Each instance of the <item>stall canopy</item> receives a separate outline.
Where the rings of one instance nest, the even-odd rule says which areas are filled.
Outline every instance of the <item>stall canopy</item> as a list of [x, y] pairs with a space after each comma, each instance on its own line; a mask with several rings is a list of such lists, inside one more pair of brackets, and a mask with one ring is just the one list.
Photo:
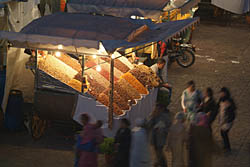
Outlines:
[[118, 17], [125, 17], [129, 18], [132, 16], [136, 16], [145, 17], [156, 20], [159, 20], [165, 7], [169, 6], [172, 2], [179, 5], [174, 6], [177, 8], [181, 7], [180, 8], [184, 7], [186, 11], [187, 7], [189, 7], [189, 9], [191, 8], [199, 2], [199, 0], [146, 0], [148, 1], [142, 0], [111, 0], [107, 1], [101, 0], [69, 0], [67, 4], [67, 8], [68, 12], [73, 13], [73, 12], [94, 13], [101, 14], [110, 15]]
[[170, 11], [176, 9], [181, 9], [181, 13], [183, 14], [187, 13], [190, 9], [197, 5], [199, 5], [197, 4], [201, 1], [199, 0], [173, 0], [162, 10], [165, 11]]
[[104, 47], [107, 52], [112, 52], [114, 51], [138, 46], [152, 42], [163, 40], [167, 40], [198, 22], [199, 18], [188, 19], [184, 20], [155, 24], [149, 21], [141, 20], [137, 20], [107, 16], [98, 16], [75, 13], [56, 13], [56, 14], [43, 17], [33, 21], [21, 30], [21, 32], [6, 32], [4, 31], [0, 32], [0, 39], [8, 39], [15, 47], [26, 48], [31, 48], [51, 50], [58, 50], [58, 45], [64, 45], [63, 51], [70, 53], [89, 54], [100, 54], [100, 50]]
[[250, 0], [212, 0], [212, 4], [218, 7], [231, 12], [233, 13], [240, 14], [246, 13], [250, 11]]

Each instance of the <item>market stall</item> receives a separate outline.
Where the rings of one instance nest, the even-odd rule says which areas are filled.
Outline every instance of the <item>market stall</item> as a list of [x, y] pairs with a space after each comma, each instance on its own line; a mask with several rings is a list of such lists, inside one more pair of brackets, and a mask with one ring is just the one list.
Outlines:
[[[153, 73], [151, 69], [145, 66], [139, 66], [135, 67], [125, 58], [119, 52], [125, 49], [162, 40], [167, 40], [196, 23], [199, 19], [190, 19], [188, 20], [157, 24], [124, 18], [119, 18], [107, 16], [98, 16], [83, 14], [61, 13], [56, 14], [43, 17], [32, 22], [20, 31], [20, 33], [10, 32], [0, 32], [0, 39], [7, 39], [10, 43], [12, 47], [16, 47], [20, 54], [30, 58], [24, 65], [35, 73], [35, 79], [22, 82], [31, 82], [35, 83], [34, 103], [36, 107], [36, 111], [41, 118], [45, 119], [54, 118], [74, 118], [74, 120], [79, 121], [79, 115], [85, 112], [92, 114], [95, 119], [101, 119], [105, 121], [106, 125], [104, 130], [105, 134], [111, 136], [117, 127], [117, 120], [126, 117], [130, 119], [133, 125], [133, 120], [137, 117], [145, 118], [153, 109], [157, 91], [153, 88], [158, 86], [159, 82], [157, 76]], [[3, 108], [5, 108], [8, 97], [8, 92], [11, 88], [12, 80], [8, 81], [8, 74], [7, 79], [8, 86], [5, 90], [5, 101]], [[18, 77], [22, 81], [22, 72], [14, 77]], [[7, 72], [13, 70], [7, 68]], [[24, 68], [22, 64], [19, 69]], [[64, 116], [60, 117], [64, 111]], [[67, 108], [65, 106], [67, 100]], [[62, 98], [62, 93], [65, 98]], [[27, 75], [34, 75], [30, 73]]]

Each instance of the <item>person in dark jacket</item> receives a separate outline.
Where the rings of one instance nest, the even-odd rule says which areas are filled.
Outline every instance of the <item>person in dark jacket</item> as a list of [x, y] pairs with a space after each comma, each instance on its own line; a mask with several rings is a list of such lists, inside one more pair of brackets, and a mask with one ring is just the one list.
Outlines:
[[114, 167], [129, 167], [129, 157], [131, 141], [131, 131], [129, 127], [130, 126], [130, 122], [126, 119], [124, 118], [125, 119], [121, 119], [120, 128], [117, 132], [115, 138], [115, 142], [116, 152], [114, 158]]
[[222, 87], [220, 91], [220, 98], [218, 104], [219, 118], [219, 122], [221, 131], [221, 135], [223, 139], [225, 152], [226, 151], [229, 152], [231, 151], [231, 147], [229, 139], [228, 134], [233, 125], [236, 115], [235, 113], [236, 109], [236, 106], [233, 99], [232, 98], [229, 89], [225, 87]]
[[213, 90], [209, 87], [205, 90], [204, 95], [204, 96], [202, 104], [202, 111], [208, 115], [208, 123], [210, 130], [212, 130], [211, 128], [212, 124], [216, 118], [216, 117], [218, 113], [217, 106], [213, 96]]

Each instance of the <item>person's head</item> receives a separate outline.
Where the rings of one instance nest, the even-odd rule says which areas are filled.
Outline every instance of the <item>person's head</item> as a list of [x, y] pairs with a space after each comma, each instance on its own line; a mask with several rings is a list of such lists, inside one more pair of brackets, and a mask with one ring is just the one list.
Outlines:
[[195, 82], [192, 80], [187, 83], [187, 88], [189, 92], [191, 92], [195, 91]]
[[130, 125], [130, 123], [128, 119], [124, 118], [122, 120], [121, 118], [120, 128], [128, 128]]
[[213, 98], [213, 92], [212, 88], [208, 87], [209, 88], [206, 88], [205, 92], [204, 96], [205, 94], [205, 97]]
[[144, 120], [140, 118], [139, 118], [135, 120], [135, 125], [138, 127], [143, 127], [144, 125]]
[[185, 120], [185, 114], [182, 112], [178, 112], [177, 114], [176, 112], [175, 119], [177, 122], [182, 122], [182, 124]]
[[222, 87], [219, 93], [220, 98], [224, 98], [224, 99], [232, 97], [231, 96], [231, 94], [228, 88], [224, 87]]
[[90, 119], [89, 115], [87, 114], [82, 114], [81, 117], [81, 121], [83, 125], [83, 126], [89, 123]]
[[159, 69], [163, 69], [166, 63], [166, 62], [163, 58], [159, 58], [157, 61], [157, 65]]
[[96, 123], [96, 127], [97, 129], [102, 127], [103, 123], [101, 120], [98, 120]]

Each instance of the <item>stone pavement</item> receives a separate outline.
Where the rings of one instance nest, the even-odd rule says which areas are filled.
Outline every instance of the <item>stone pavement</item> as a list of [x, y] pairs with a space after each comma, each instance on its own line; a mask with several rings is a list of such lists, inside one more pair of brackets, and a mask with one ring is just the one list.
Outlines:
[[[232, 146], [232, 153], [228, 155], [218, 155], [214, 158], [213, 167], [227, 167], [231, 166], [244, 167], [250, 167], [250, 161], [250, 116], [249, 108], [250, 100], [250, 31], [249, 27], [240, 27], [236, 28], [228, 27], [222, 27], [210, 25], [201, 25], [196, 31], [193, 38], [193, 42], [197, 47], [197, 53], [195, 65], [188, 69], [183, 69], [175, 64], [169, 71], [169, 79], [174, 87], [175, 87], [173, 95], [173, 102], [170, 106], [170, 112], [176, 112], [181, 111], [180, 100], [181, 93], [185, 87], [185, 83], [190, 80], [194, 80], [199, 89], [203, 90], [207, 87], [212, 87], [215, 92], [215, 96], [218, 96], [219, 89], [223, 86], [229, 87], [238, 107], [237, 114], [237, 118], [234, 124], [234, 126], [230, 133], [230, 137]], [[219, 132], [217, 120], [215, 121], [214, 128], [214, 137], [218, 144], [222, 146], [222, 140]]]
[[[191, 67], [187, 69], [182, 68], [175, 64], [172, 65], [169, 71], [169, 81], [174, 86], [172, 103], [169, 110], [174, 113], [181, 111], [180, 98], [182, 92], [185, 88], [186, 82], [192, 79], [196, 82], [198, 88], [203, 90], [209, 86], [213, 88], [216, 94], [222, 86], [226, 86], [230, 88], [238, 108], [236, 121], [230, 135], [232, 146], [232, 154], [222, 154], [214, 157], [213, 167], [250, 167], [250, 112], [249, 110], [250, 98], [250, 27], [223, 27], [212, 25], [207, 25], [201, 24], [194, 33], [193, 42], [197, 47], [196, 63]], [[63, 139], [53, 132], [49, 133], [37, 142], [32, 141], [30, 137], [26, 134], [14, 134], [2, 133], [0, 130], [0, 167], [47, 167], [51, 166], [56, 167], [69, 167], [73, 165], [74, 154], [72, 150], [72, 143], [71, 139], [67, 140]], [[218, 129], [217, 120], [214, 125], [214, 136], [218, 144], [222, 147], [222, 141]], [[100, 157], [100, 166], [104, 167], [104, 162], [103, 157]]]

